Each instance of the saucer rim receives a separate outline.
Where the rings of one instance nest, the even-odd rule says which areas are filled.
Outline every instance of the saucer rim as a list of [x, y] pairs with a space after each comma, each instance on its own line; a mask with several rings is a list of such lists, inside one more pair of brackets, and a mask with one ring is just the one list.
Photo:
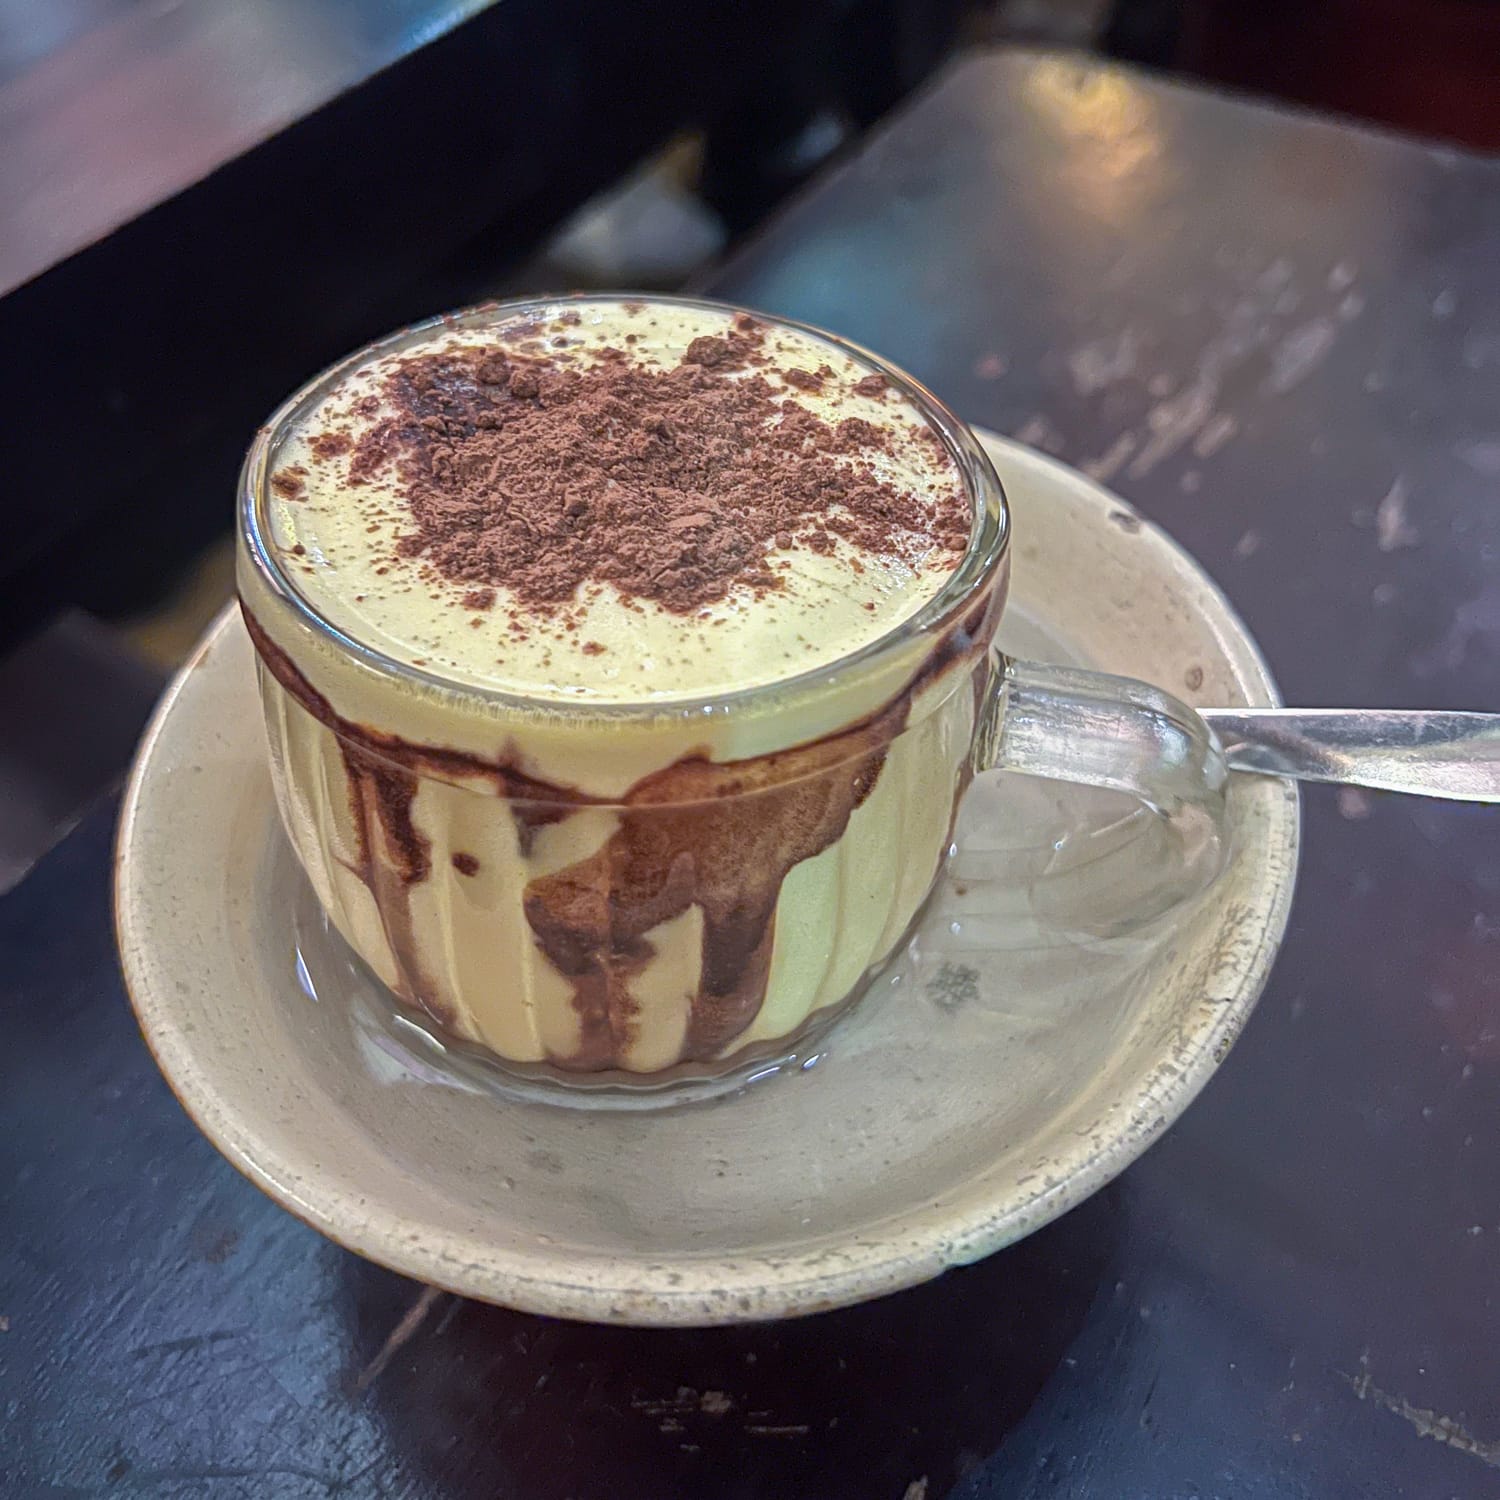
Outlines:
[[[154, 992], [147, 916], [130, 854], [156, 752], [185, 688], [233, 626], [238, 606], [229, 603], [172, 680], [146, 727], [122, 799], [114, 852], [114, 922], [126, 988], [144, 1040], [168, 1085], [190, 1118], [238, 1171], [301, 1221], [349, 1251], [440, 1289], [533, 1313], [609, 1323], [695, 1326], [810, 1314], [904, 1289], [1012, 1244], [1088, 1197], [1130, 1164], [1181, 1115], [1222, 1062], [1261, 995], [1289, 921], [1300, 850], [1300, 798], [1293, 784], [1265, 783], [1282, 794], [1267, 798], [1259, 886], [1246, 926], [1257, 934], [1253, 948], [1235, 953], [1233, 983], [1220, 974], [1211, 1014], [1110, 1107], [1124, 1111], [1124, 1125], [1088, 1142], [1084, 1151], [1032, 1194], [998, 1199], [976, 1183], [952, 1202], [909, 1203], [832, 1254], [823, 1246], [764, 1258], [687, 1254], [646, 1262], [569, 1248], [523, 1251], [470, 1241], [466, 1254], [452, 1229], [429, 1225], [430, 1238], [397, 1233], [366, 1200], [354, 1201], [335, 1171], [316, 1181], [258, 1141], [253, 1121], [224, 1110], [190, 1036], [173, 1023], [171, 1001]], [[1216, 634], [1242, 688], [1269, 707], [1281, 699], [1255, 639], [1214, 580], [1179, 544], [1108, 488], [1047, 455], [976, 428], [981, 442], [1008, 463], [1041, 467], [1108, 518], [1122, 512], [1134, 520], [1129, 537], [1159, 548], [1173, 576], [1190, 581], [1197, 597], [1217, 611]]]

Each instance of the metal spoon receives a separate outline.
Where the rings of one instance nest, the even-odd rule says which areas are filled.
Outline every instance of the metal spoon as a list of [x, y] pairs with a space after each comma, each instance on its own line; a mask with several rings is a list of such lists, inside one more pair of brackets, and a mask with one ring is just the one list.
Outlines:
[[1476, 712], [1354, 709], [1202, 709], [1199, 714], [1210, 725], [1232, 770], [1482, 803], [1500, 802], [1500, 714]]

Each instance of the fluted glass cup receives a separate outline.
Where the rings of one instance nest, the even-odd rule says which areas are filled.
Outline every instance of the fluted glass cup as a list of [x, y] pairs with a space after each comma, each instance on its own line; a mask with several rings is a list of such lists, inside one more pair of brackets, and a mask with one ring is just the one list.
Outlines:
[[[1001, 768], [1129, 793], [1166, 837], [1174, 868], [1140, 897], [1158, 908], [1212, 878], [1220, 858], [1225, 766], [1197, 716], [1164, 692], [1123, 679], [1006, 659], [993, 645], [1008, 586], [1011, 520], [1000, 480], [975, 436], [921, 385], [862, 348], [789, 322], [880, 374], [923, 414], [957, 463], [973, 510], [968, 550], [943, 589], [894, 630], [833, 662], [774, 683], [694, 701], [573, 705], [459, 683], [392, 658], [331, 624], [304, 598], [270, 542], [270, 480], [287, 434], [352, 367], [423, 341], [435, 325], [418, 325], [357, 353], [292, 396], [255, 438], [241, 476], [237, 571], [241, 607], [255, 646], [276, 799], [286, 831], [330, 923], [389, 991], [388, 1003], [463, 1051], [548, 1083], [626, 1087], [721, 1075], [794, 1049], [842, 1012], [906, 940], [941, 872], [962, 793], [975, 775]], [[450, 331], [559, 310], [557, 302], [484, 306], [441, 321]]]

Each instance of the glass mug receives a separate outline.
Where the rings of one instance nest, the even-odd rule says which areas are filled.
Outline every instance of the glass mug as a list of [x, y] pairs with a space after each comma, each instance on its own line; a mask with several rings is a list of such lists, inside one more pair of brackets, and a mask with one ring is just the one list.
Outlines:
[[[815, 670], [700, 702], [563, 704], [459, 683], [393, 659], [334, 627], [303, 598], [270, 542], [270, 480], [288, 432], [353, 367], [429, 338], [437, 320], [399, 333], [348, 358], [292, 396], [255, 438], [242, 471], [237, 552], [238, 596], [255, 648], [276, 800], [289, 838], [330, 923], [409, 1015], [449, 1044], [527, 1078], [571, 1086], [637, 1087], [738, 1074], [798, 1050], [847, 1008], [907, 941], [942, 871], [961, 797], [974, 775], [1000, 768], [1132, 794], [1170, 843], [1175, 872], [1155, 893], [1158, 908], [1210, 880], [1221, 860], [1225, 765], [1193, 714], [1166, 693], [1114, 676], [1008, 660], [993, 645], [1009, 582], [1010, 510], [991, 461], [970, 430], [912, 378], [837, 337], [756, 313], [761, 322], [814, 336], [881, 376], [922, 413], [955, 459], [973, 510], [968, 550], [940, 593], [883, 637]], [[570, 305], [553, 301], [490, 305], [439, 321], [458, 331]], [[718, 305], [658, 296], [652, 302], [713, 309]]]

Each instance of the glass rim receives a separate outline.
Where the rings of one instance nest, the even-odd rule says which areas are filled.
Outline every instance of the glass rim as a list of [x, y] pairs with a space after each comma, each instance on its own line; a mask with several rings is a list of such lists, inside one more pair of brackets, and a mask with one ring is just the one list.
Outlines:
[[[921, 382], [859, 344], [808, 323], [709, 298], [652, 293], [592, 292], [484, 302], [415, 322], [368, 343], [324, 369], [287, 397], [258, 429], [243, 461], [238, 484], [239, 536], [254, 568], [275, 599], [311, 632], [378, 675], [440, 697], [467, 700], [513, 716], [599, 721], [685, 719], [733, 713], [746, 705], [814, 693], [878, 663], [911, 642], [962, 617], [992, 581], [1010, 546], [1010, 506], [991, 459], [968, 426]], [[511, 689], [464, 681], [402, 661], [339, 626], [303, 595], [270, 546], [271, 460], [284, 436], [344, 377], [369, 362], [426, 341], [437, 331], [458, 332], [549, 309], [630, 301], [731, 314], [740, 313], [827, 344], [897, 388], [939, 436], [960, 474], [971, 505], [971, 532], [962, 559], [938, 592], [912, 613], [863, 646], [818, 665], [773, 681], [696, 696], [605, 701], [545, 697]]]

